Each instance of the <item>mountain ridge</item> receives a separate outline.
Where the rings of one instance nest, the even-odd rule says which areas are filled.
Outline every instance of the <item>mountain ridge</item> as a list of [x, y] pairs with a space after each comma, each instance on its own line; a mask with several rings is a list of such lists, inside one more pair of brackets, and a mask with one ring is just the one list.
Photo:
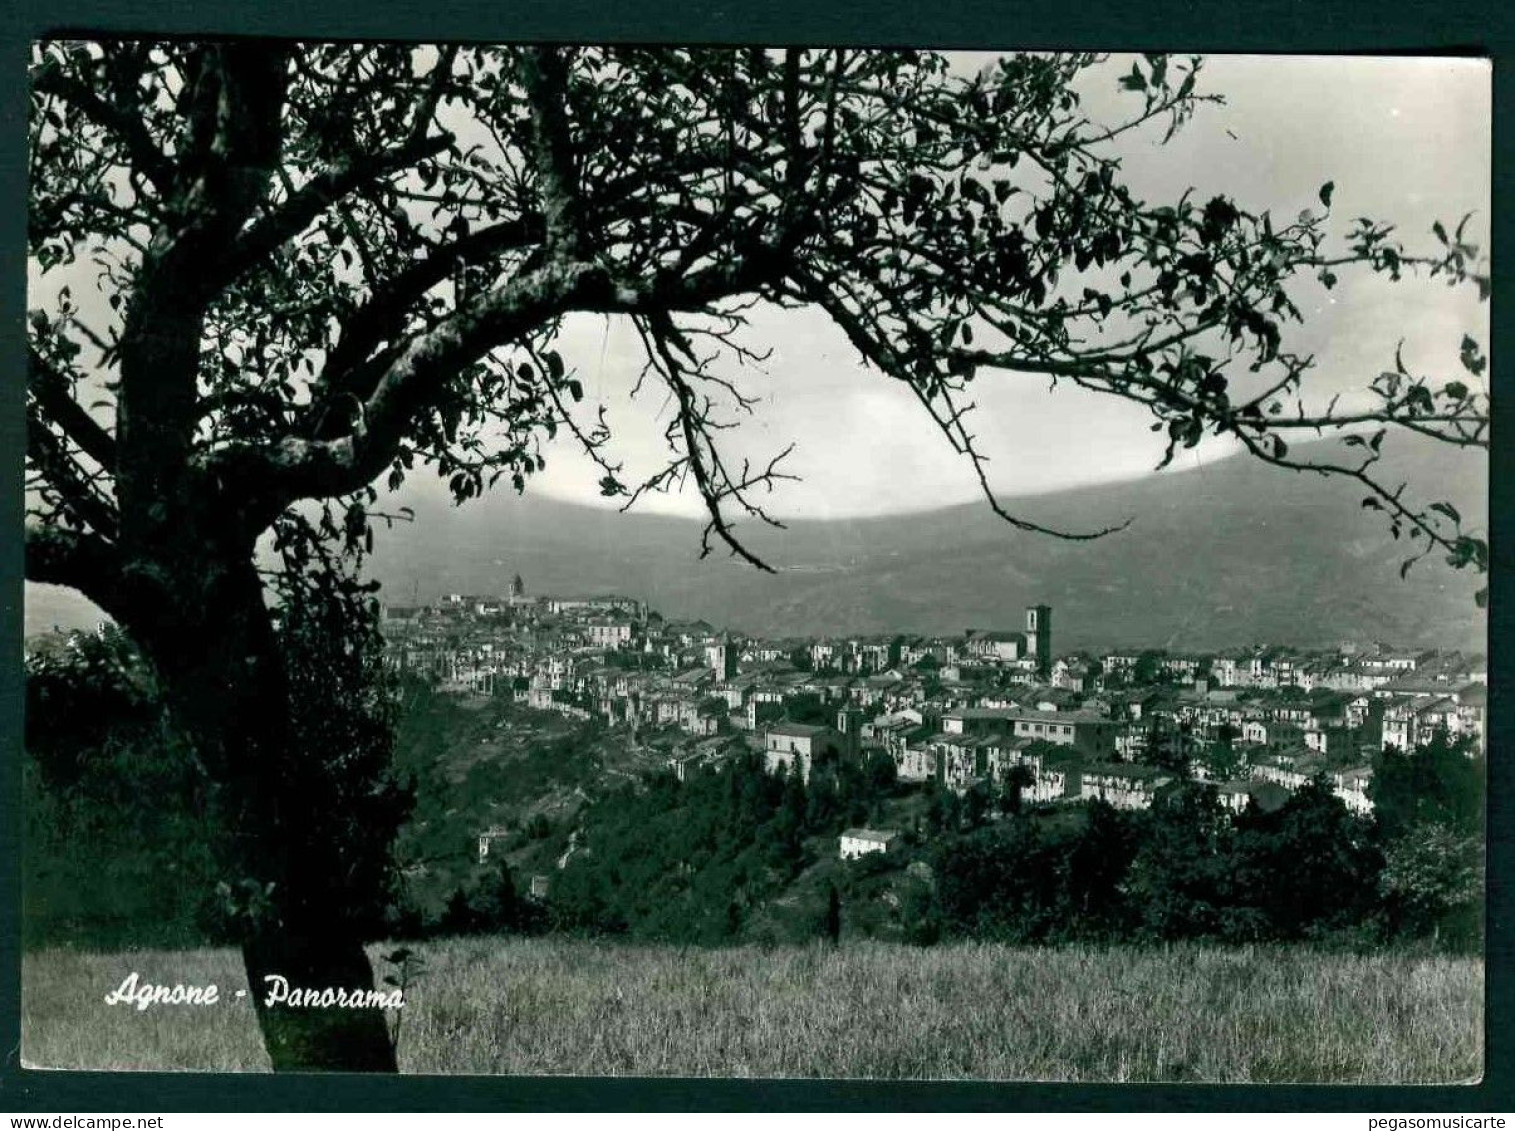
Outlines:
[[[1348, 640], [1484, 650], [1485, 618], [1472, 599], [1484, 579], [1452, 570], [1433, 554], [1399, 580], [1399, 566], [1412, 548], [1390, 538], [1383, 515], [1363, 509], [1359, 484], [1272, 469], [1243, 455], [1196, 468], [1006, 500], [1018, 516], [1068, 530], [1090, 530], [1132, 519], [1130, 528], [1091, 542], [1072, 542], [1015, 530], [978, 502], [895, 515], [789, 521], [784, 530], [744, 527], [750, 547], [779, 570], [767, 575], [721, 552], [699, 559], [700, 519], [613, 510], [502, 490], [456, 508], [418, 490], [410, 497], [417, 521], [379, 530], [369, 569], [389, 603], [431, 600], [447, 592], [503, 593], [516, 572], [538, 593], [616, 592], [645, 599], [662, 613], [766, 636], [960, 632], [968, 626], [1014, 628], [1031, 602], [1054, 606], [1054, 648], [1142, 646], [1211, 649], [1262, 642], [1324, 647]], [[1476, 529], [1487, 510], [1487, 461], [1408, 436], [1385, 454], [1391, 482], [1406, 478], [1418, 499], [1452, 501]], [[28, 586], [28, 625], [76, 600]]]
[[[372, 566], [392, 602], [456, 592], [503, 592], [516, 571], [534, 592], [618, 592], [643, 598], [667, 616], [697, 618], [755, 634], [783, 636], [892, 632], [960, 632], [967, 626], [1014, 627], [1026, 603], [1053, 604], [1062, 647], [1138, 645], [1209, 648], [1259, 641], [1313, 645], [1372, 639], [1446, 647], [1483, 647], [1483, 616], [1472, 600], [1481, 580], [1449, 569], [1433, 554], [1400, 581], [1397, 570], [1410, 547], [1391, 538], [1382, 515], [1362, 509], [1357, 484], [1278, 471], [1241, 455], [1183, 471], [1117, 483], [1088, 485], [1011, 501], [1015, 513], [1037, 522], [1085, 531], [1133, 519], [1129, 529], [1092, 542], [1070, 542], [1014, 530], [979, 502], [928, 511], [840, 520], [795, 519], [782, 532], [751, 525], [748, 544], [780, 572], [766, 575], [721, 553], [699, 561], [699, 519], [629, 514], [541, 498], [508, 496], [419, 516], [414, 530], [388, 534]], [[1450, 498], [1466, 516], [1486, 512], [1487, 484], [1472, 458], [1457, 467], [1438, 444], [1404, 444], [1385, 466], [1430, 501]]]

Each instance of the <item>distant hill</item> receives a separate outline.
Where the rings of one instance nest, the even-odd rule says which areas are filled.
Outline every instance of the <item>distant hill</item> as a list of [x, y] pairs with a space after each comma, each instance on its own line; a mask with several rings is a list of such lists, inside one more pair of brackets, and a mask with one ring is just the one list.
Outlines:
[[[1053, 605], [1055, 649], [1126, 645], [1215, 648], [1261, 641], [1324, 646], [1348, 639], [1484, 650], [1484, 618], [1472, 600], [1480, 579], [1450, 570], [1434, 555], [1398, 579], [1407, 546], [1392, 540], [1380, 515], [1360, 507], [1362, 492], [1350, 483], [1279, 471], [1242, 456], [1195, 469], [1014, 500], [1018, 514], [1066, 529], [1091, 529], [1132, 518], [1131, 528], [1095, 542], [1067, 542], [1013, 530], [978, 503], [885, 518], [793, 522], [785, 532], [751, 528], [751, 545], [781, 571], [769, 576], [719, 553], [700, 561], [698, 520], [612, 511], [502, 490], [467, 505], [417, 504], [417, 522], [380, 532], [372, 569], [390, 601], [426, 600], [447, 592], [501, 593], [518, 571], [532, 593], [615, 592], [642, 597], [663, 613], [771, 636], [887, 632], [960, 632], [967, 626], [1016, 627], [1028, 602]], [[1398, 437], [1386, 465], [1421, 499], [1449, 499], [1480, 528], [1487, 510], [1487, 462], [1479, 456]]]
[[[765, 635], [959, 631], [968, 626], [1015, 626], [1028, 602], [1051, 604], [1057, 648], [1126, 644], [1202, 648], [1266, 640], [1310, 645], [1371, 638], [1431, 646], [1484, 648], [1483, 618], [1472, 599], [1478, 579], [1449, 570], [1434, 556], [1398, 578], [1405, 551], [1350, 483], [1282, 472], [1240, 456], [1197, 469], [1016, 500], [1017, 512], [1067, 529], [1089, 529], [1132, 518], [1131, 528], [1098, 541], [1075, 543], [1014, 531], [979, 503], [886, 518], [793, 522], [787, 531], [752, 530], [752, 546], [781, 571], [768, 576], [721, 554], [699, 561], [699, 521], [663, 516], [619, 513], [504, 492], [465, 507], [424, 509], [415, 525], [383, 534], [373, 569], [395, 601], [416, 592], [424, 599], [449, 591], [498, 592], [520, 571], [531, 593], [617, 592], [642, 596], [667, 616], [689, 617]], [[1450, 499], [1470, 520], [1487, 512], [1486, 462], [1476, 456], [1402, 442], [1390, 467], [1427, 500]]]

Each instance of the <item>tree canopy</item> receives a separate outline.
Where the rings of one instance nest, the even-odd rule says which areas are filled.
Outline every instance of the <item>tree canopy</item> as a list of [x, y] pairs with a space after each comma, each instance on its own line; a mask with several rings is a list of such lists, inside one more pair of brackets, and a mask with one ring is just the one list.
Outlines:
[[[1411, 253], [1384, 224], [1363, 217], [1329, 240], [1332, 184], [1321, 186], [1319, 207], [1284, 223], [1224, 197], [1147, 203], [1123, 186], [1113, 142], [1131, 131], [1174, 132], [1205, 102], [1200, 60], [1145, 56], [1117, 76], [1129, 110], [1118, 122], [1087, 117], [1076, 89], [1106, 61], [1093, 55], [1007, 57], [965, 77], [939, 55], [900, 51], [445, 47], [121, 42], [43, 44], [33, 66], [31, 259], [43, 278], [90, 278], [108, 297], [110, 320], [89, 319], [67, 285], [32, 312], [28, 460], [35, 503], [28, 576], [75, 585], [116, 614], [152, 579], [130, 559], [174, 523], [175, 498], [221, 509], [238, 543], [315, 520], [291, 505], [307, 498], [325, 503], [324, 534], [366, 544], [377, 481], [397, 485], [419, 465], [433, 465], [461, 500], [505, 476], [520, 488], [560, 432], [600, 459], [608, 497], [694, 486], [708, 509], [707, 539], [751, 559], [736, 525], [756, 516], [783, 463], [733, 464], [718, 440], [750, 403], [739, 372], [754, 356], [737, 332], [750, 302], [820, 307], [883, 378], [906, 384], [933, 425], [973, 464], [992, 507], [1017, 526], [1040, 529], [995, 499], [972, 432], [971, 385], [992, 370], [1065, 381], [1145, 405], [1172, 455], [1209, 432], [1235, 437], [1259, 460], [1351, 478], [1421, 554], [1437, 548], [1456, 566], [1485, 567], [1487, 550], [1448, 502], [1417, 500], [1374, 475], [1385, 427], [1400, 426], [1460, 445], [1487, 445], [1487, 401], [1474, 380], [1419, 377], [1386, 354], [1369, 403], [1342, 410], [1306, 403], [1311, 359], [1291, 350], [1289, 328], [1303, 319], [1289, 288], [1355, 269], [1487, 286], [1476, 248], [1438, 222], [1429, 252]], [[631, 318], [645, 350], [646, 374], [674, 403], [666, 468], [628, 483], [606, 449], [610, 432], [554, 341], [565, 317], [578, 311]], [[1344, 429], [1359, 458], [1322, 464], [1290, 452], [1293, 437]], [[1479, 343], [1466, 337], [1461, 361], [1476, 376], [1486, 367]]]

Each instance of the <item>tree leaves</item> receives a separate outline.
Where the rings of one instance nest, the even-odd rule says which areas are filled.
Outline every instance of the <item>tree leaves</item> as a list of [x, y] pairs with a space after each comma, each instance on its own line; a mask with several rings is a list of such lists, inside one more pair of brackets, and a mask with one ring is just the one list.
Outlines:
[[1130, 72], [1119, 79], [1119, 86], [1127, 90], [1141, 92], [1146, 91], [1148, 86], [1147, 79], [1141, 72], [1137, 64], [1133, 62]]
[[[1477, 342], [1470, 336], [1464, 334], [1460, 346], [1460, 361], [1464, 368], [1474, 375], [1482, 375], [1487, 365], [1487, 361], [1483, 356]], [[1457, 395], [1459, 400], [1466, 394], [1463, 386], [1449, 384], [1446, 388], [1447, 395]], [[1453, 387], [1464, 390], [1461, 395], [1452, 393]]]

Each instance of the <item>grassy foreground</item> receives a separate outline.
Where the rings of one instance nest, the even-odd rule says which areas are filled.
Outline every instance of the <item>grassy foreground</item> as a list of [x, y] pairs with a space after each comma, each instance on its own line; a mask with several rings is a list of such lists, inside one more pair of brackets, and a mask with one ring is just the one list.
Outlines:
[[[424, 944], [425, 971], [408, 994], [399, 1049], [404, 1072], [448, 1073], [996, 1079], [1002, 1080], [1419, 1083], [1473, 1081], [1483, 1071], [1483, 964], [1476, 959], [1390, 955], [1356, 956], [1286, 948], [1038, 949], [969, 944], [923, 949], [872, 943], [826, 948], [690, 950], [547, 940], [468, 939]], [[231, 996], [247, 984], [234, 951], [143, 951], [105, 955], [52, 950], [27, 955], [23, 963], [23, 1059], [29, 1066], [53, 1068], [267, 1070], [250, 1002]], [[218, 983], [225, 1000], [219, 1006], [159, 1006], [144, 1012], [102, 1001], [132, 970], [153, 983]]]

